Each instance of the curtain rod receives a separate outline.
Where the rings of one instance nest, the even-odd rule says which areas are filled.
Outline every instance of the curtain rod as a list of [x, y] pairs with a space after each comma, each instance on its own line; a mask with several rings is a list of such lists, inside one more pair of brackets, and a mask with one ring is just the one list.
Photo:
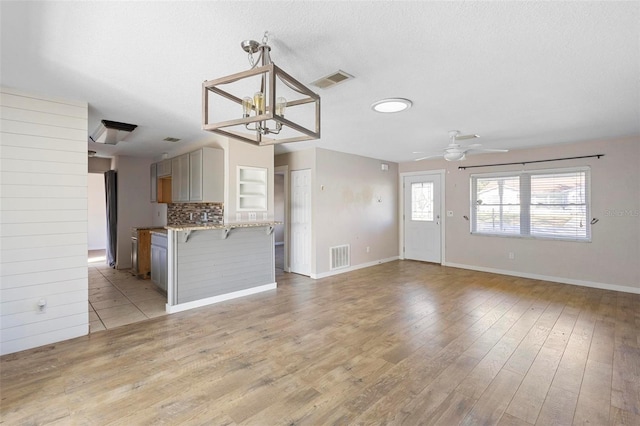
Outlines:
[[552, 159], [531, 161], [515, 162], [505, 163], [489, 164], [485, 165], [463, 166], [458, 167], [459, 170], [465, 170], [470, 168], [489, 167], [495, 166], [516, 165], [523, 165], [535, 163], [551, 162], [555, 161], [570, 160], [577, 159], [592, 158], [596, 157], [599, 159], [606, 154], [594, 154], [596, 155], [579, 156], [575, 157], [571, 157]]

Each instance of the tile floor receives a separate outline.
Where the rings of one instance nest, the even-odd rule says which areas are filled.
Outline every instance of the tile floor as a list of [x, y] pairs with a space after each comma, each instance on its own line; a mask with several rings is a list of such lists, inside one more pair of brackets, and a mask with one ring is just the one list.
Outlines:
[[166, 314], [165, 310], [166, 296], [149, 280], [143, 280], [132, 276], [129, 270], [116, 270], [105, 264], [104, 251], [90, 251], [88, 267], [89, 289], [89, 311], [90, 333], [146, 320]]
[[[129, 270], [117, 270], [109, 267], [106, 263], [104, 250], [91, 250], [88, 254], [89, 308], [90, 333], [138, 322], [166, 314], [165, 309], [167, 298], [150, 280], [143, 280], [133, 276]], [[282, 269], [284, 264], [284, 246], [280, 245], [275, 247], [276, 268]]]

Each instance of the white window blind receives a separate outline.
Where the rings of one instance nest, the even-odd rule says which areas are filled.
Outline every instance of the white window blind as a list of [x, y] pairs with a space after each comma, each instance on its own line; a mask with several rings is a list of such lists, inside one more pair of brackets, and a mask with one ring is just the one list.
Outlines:
[[534, 237], [579, 240], [590, 240], [589, 175], [589, 168], [546, 171], [531, 171], [506, 174], [480, 174], [471, 176], [471, 199], [472, 211], [471, 232], [479, 234]]

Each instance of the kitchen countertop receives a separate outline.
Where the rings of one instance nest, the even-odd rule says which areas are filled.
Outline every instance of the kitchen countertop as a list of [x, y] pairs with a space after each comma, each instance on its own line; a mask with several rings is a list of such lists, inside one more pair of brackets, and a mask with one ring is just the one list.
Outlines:
[[240, 222], [224, 224], [209, 224], [197, 225], [193, 224], [173, 225], [169, 225], [165, 227], [166, 230], [175, 231], [193, 231], [198, 230], [221, 229], [247, 228], [254, 227], [265, 227], [278, 225], [284, 222], [270, 221], [266, 222]]

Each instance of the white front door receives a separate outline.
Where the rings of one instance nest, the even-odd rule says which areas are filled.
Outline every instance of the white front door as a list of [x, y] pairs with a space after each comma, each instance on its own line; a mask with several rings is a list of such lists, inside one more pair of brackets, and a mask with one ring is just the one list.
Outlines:
[[405, 176], [403, 181], [404, 191], [404, 258], [437, 263], [441, 263], [441, 213], [440, 190], [440, 174], [425, 174], [423, 175]]
[[291, 229], [290, 266], [291, 272], [309, 276], [311, 272], [311, 170], [307, 170], [291, 171], [291, 213], [290, 217]]

